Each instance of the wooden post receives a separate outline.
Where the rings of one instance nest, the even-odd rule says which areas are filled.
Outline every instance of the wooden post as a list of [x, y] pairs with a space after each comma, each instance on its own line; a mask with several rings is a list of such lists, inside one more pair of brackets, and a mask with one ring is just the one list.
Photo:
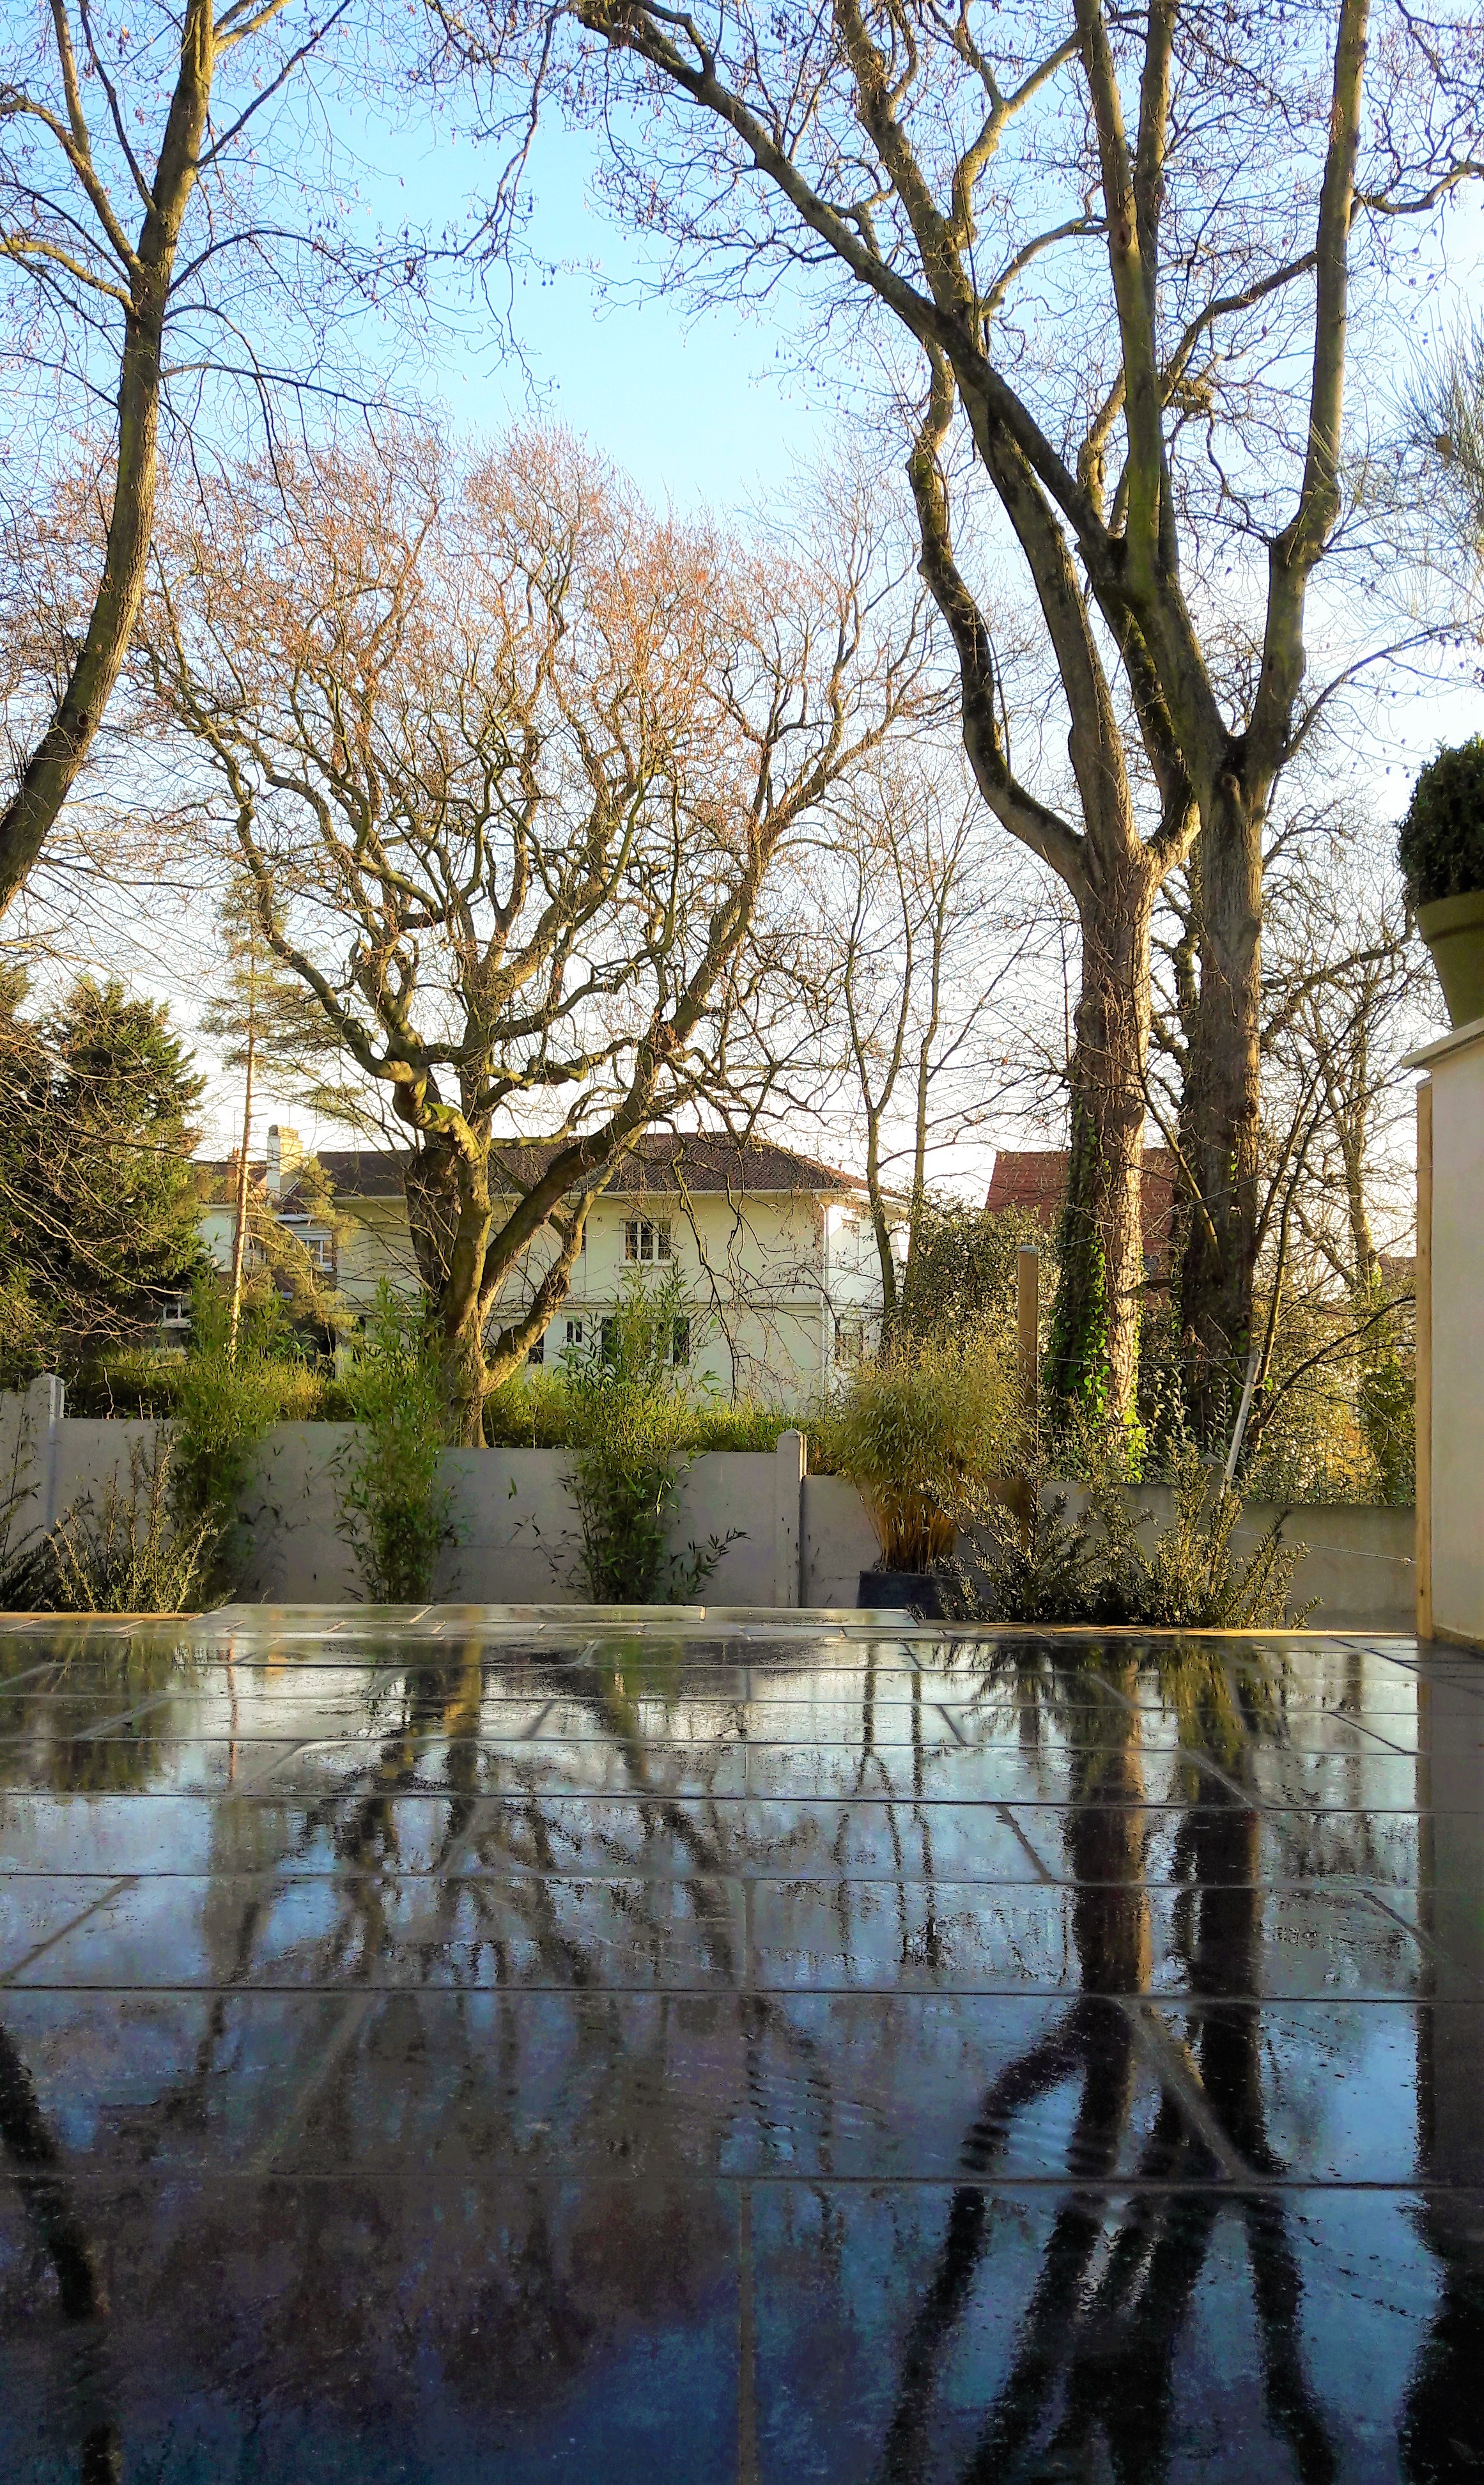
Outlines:
[[1417, 1089], [1417, 1243], [1415, 1288], [1415, 1408], [1416, 1630], [1419, 1641], [1433, 1637], [1432, 1522], [1432, 1213], [1433, 1199], [1433, 1092], [1431, 1079], [1423, 1079]]
[[1022, 1407], [1027, 1427], [1027, 1462], [1029, 1470], [1019, 1488], [1017, 1512], [1023, 1542], [1029, 1551], [1032, 1518], [1032, 1497], [1038, 1488], [1039, 1460], [1039, 1248], [1033, 1244], [1022, 1244], [1016, 1252], [1017, 1374]]

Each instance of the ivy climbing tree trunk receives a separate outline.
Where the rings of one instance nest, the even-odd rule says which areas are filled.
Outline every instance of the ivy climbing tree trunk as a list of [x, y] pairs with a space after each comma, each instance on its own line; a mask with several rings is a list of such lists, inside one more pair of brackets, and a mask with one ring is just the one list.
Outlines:
[[1262, 900], [1262, 837], [1268, 788], [1255, 802], [1232, 777], [1201, 838], [1196, 859], [1195, 887], [1201, 972], [1182, 1107], [1182, 1150], [1192, 1206], [1178, 1279], [1186, 1402], [1199, 1436], [1213, 1441], [1228, 1432], [1236, 1412], [1251, 1338], [1259, 1213], [1260, 932]]
[[1158, 883], [1148, 869], [1130, 868], [1083, 914], [1082, 975], [1070, 1073], [1070, 1137], [1068, 1176], [1059, 1236], [1060, 1280], [1052, 1315], [1043, 1384], [1049, 1405], [1131, 1423], [1136, 1406], [1144, 1277], [1142, 1182], [1149, 1024], [1149, 929]]

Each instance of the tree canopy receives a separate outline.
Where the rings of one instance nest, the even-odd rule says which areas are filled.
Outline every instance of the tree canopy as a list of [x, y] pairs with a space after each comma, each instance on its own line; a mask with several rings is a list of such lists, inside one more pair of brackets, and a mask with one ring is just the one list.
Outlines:
[[13, 976], [0, 997], [0, 1264], [4, 1270], [0, 1347], [13, 1378], [59, 1361], [67, 1368], [111, 1343], [146, 1336], [158, 1324], [161, 1297], [187, 1288], [201, 1262], [197, 1180], [188, 1160], [198, 1135], [193, 1119], [204, 1086], [161, 1003], [128, 997], [120, 981], [79, 977], [60, 1004], [37, 1018], [25, 1016], [25, 984]]

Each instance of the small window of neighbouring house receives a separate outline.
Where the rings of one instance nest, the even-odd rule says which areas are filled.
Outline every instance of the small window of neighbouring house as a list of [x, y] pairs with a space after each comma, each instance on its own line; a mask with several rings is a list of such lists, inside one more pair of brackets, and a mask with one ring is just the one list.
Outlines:
[[527, 1364], [531, 1366], [543, 1366], [545, 1361], [545, 1340], [544, 1336], [535, 1341], [527, 1351]]
[[688, 1366], [690, 1359], [690, 1324], [688, 1318], [678, 1318], [674, 1324], [672, 1349], [672, 1363], [678, 1367]]
[[584, 1341], [584, 1324], [582, 1319], [568, 1317], [565, 1322], [565, 1343], [567, 1347], [581, 1346]]
[[626, 1221], [626, 1260], [642, 1262], [668, 1261], [672, 1255], [672, 1229], [670, 1220], [656, 1221], [643, 1218], [633, 1218]]
[[834, 1336], [834, 1362], [840, 1366], [853, 1366], [862, 1360], [865, 1344], [865, 1323], [861, 1318], [836, 1317]]

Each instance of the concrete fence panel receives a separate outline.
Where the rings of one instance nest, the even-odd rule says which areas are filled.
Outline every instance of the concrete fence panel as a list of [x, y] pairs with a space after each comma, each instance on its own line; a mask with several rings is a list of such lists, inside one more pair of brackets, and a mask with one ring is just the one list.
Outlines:
[[13, 1553], [36, 1532], [45, 1532], [56, 1519], [56, 1468], [60, 1430], [63, 1420], [63, 1385], [55, 1376], [41, 1376], [23, 1392], [0, 1393], [0, 1502], [10, 1506], [4, 1524], [6, 1543]]
[[129, 1492], [137, 1473], [141, 1485], [147, 1484], [146, 1467], [150, 1464], [162, 1428], [154, 1421], [65, 1417], [55, 1429], [51, 1497], [53, 1518], [62, 1517], [85, 1500], [101, 1509], [111, 1488], [120, 1493]]
[[[674, 1554], [736, 1532], [715, 1569], [694, 1591], [697, 1600], [713, 1605], [854, 1607], [860, 1571], [877, 1560], [877, 1543], [858, 1492], [838, 1477], [807, 1474], [804, 1436], [789, 1431], [772, 1452], [710, 1454], [694, 1460], [684, 1477], [668, 1542]], [[443, 1461], [456, 1540], [440, 1561], [436, 1597], [483, 1604], [579, 1601], [577, 1512], [563, 1482], [567, 1454], [559, 1449], [448, 1450]], [[354, 1602], [362, 1593], [354, 1560], [339, 1532], [340, 1471], [355, 1435], [347, 1424], [280, 1425], [265, 1437], [245, 1506], [252, 1548], [241, 1596], [272, 1602]], [[1406, 1633], [1414, 1626], [1414, 1520], [1408, 1509], [1309, 1504], [1282, 1515], [1274, 1505], [1252, 1503], [1233, 1540], [1236, 1552], [1247, 1553], [1281, 1516], [1283, 1538], [1306, 1546], [1291, 1591], [1296, 1604], [1318, 1600], [1311, 1622], [1319, 1627]], [[12, 1467], [25, 1496], [11, 1529], [13, 1543], [29, 1525], [44, 1526], [87, 1497], [99, 1504], [112, 1478], [127, 1486], [132, 1452], [150, 1453], [158, 1429], [150, 1423], [66, 1417], [59, 1383], [46, 1379], [22, 1395], [0, 1395], [0, 1490], [8, 1490]], [[1169, 1487], [1128, 1487], [1134, 1506], [1152, 1512], [1147, 1531], [1169, 1519], [1174, 1499]], [[1069, 1511], [1086, 1506], [1084, 1487], [1065, 1486]]]
[[831, 1475], [805, 1475], [802, 1488], [802, 1604], [817, 1608], [856, 1606], [860, 1570], [872, 1567], [880, 1557], [877, 1541], [857, 1489], [842, 1479]]

